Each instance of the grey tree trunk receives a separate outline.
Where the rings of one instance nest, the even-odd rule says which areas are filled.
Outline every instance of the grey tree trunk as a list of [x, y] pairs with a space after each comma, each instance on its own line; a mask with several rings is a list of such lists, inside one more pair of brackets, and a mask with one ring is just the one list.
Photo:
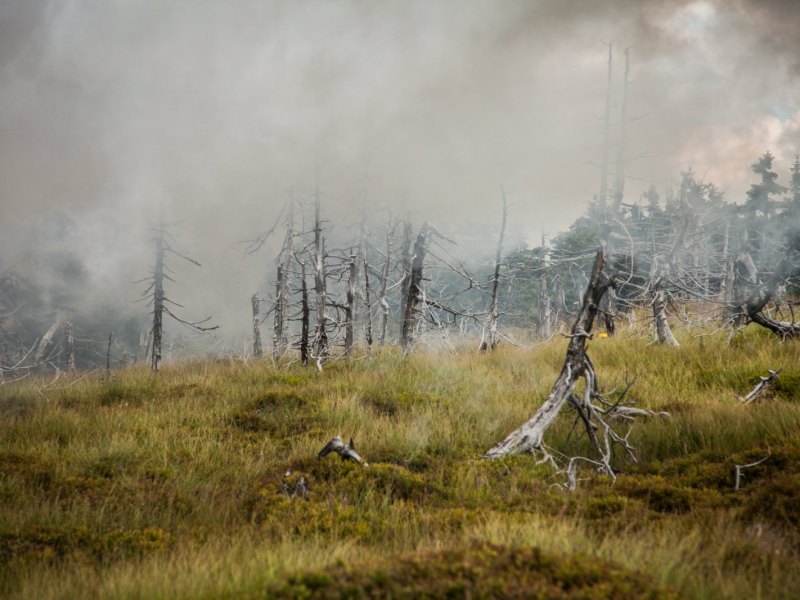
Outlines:
[[275, 293], [275, 299], [273, 315], [273, 358], [277, 360], [281, 358], [285, 352], [284, 321], [284, 304], [282, 296], [283, 288], [283, 268], [280, 264], [277, 268], [277, 275]]
[[76, 370], [74, 340], [73, 325], [72, 320], [68, 320], [65, 324], [64, 329], [64, 341], [65, 363], [65, 370], [69, 372]]
[[263, 353], [260, 326], [261, 328], [260, 305], [260, 300], [257, 294], [253, 294], [251, 298], [252, 312], [253, 340], [253, 353], [254, 357], [261, 357]]
[[325, 288], [326, 280], [324, 249], [324, 241], [322, 237], [321, 216], [321, 196], [318, 189], [315, 195], [314, 257], [315, 298], [316, 316], [316, 327], [313, 346], [314, 356], [317, 366], [320, 372], [327, 357], [328, 349], [328, 343], [326, 329], [326, 292]]
[[[667, 303], [666, 290], [666, 283], [670, 274], [674, 267], [678, 252], [682, 249], [689, 221], [688, 216], [683, 222], [677, 234], [669, 255], [662, 265], [655, 269], [656, 273], [653, 284], [653, 299], [652, 303], [654, 320], [657, 336], [659, 343], [675, 347], [680, 346], [672, 332], [667, 319], [666, 308]], [[654, 261], [658, 260], [654, 255]]]
[[162, 356], [163, 317], [165, 296], [164, 289], [164, 259], [165, 255], [164, 232], [164, 225], [161, 223], [157, 232], [155, 243], [156, 243], [155, 262], [153, 274], [153, 321], [152, 332], [151, 369], [154, 371], [158, 371]]
[[61, 315], [59, 314], [40, 340], [38, 345], [34, 360], [34, 365], [39, 365], [43, 362], [47, 355], [46, 353], [52, 342], [53, 337], [60, 326], [62, 319]]
[[306, 275], [305, 261], [300, 261], [301, 271], [301, 276], [302, 280], [301, 287], [301, 328], [300, 347], [301, 365], [307, 365], [309, 353], [309, 335], [310, 313]]
[[391, 241], [394, 230], [387, 222], [386, 231], [386, 254], [382, 273], [380, 290], [378, 303], [381, 309], [381, 317], [379, 339], [379, 346], [385, 343], [386, 332], [390, 313], [390, 308], [386, 296], [387, 291], [389, 274], [391, 265]]
[[346, 321], [345, 322], [345, 354], [349, 356], [354, 348], [355, 339], [354, 338], [354, 322], [356, 306], [356, 289], [357, 267], [356, 254], [350, 256], [348, 267], [349, 274], [346, 295], [347, 302], [345, 308]]
[[365, 340], [367, 344], [367, 348], [371, 349], [373, 343], [372, 318], [372, 314], [370, 294], [369, 267], [366, 255], [365, 253], [363, 257], [364, 283], [364, 305], [366, 322], [365, 320]]
[[424, 300], [424, 293], [422, 288], [423, 270], [424, 261], [427, 248], [427, 223], [424, 223], [415, 241], [413, 257], [409, 276], [407, 297], [405, 303], [404, 317], [402, 328], [401, 344], [405, 352], [409, 352], [413, 347], [415, 339], [415, 334], [420, 318], [420, 310], [419, 306]]
[[547, 280], [544, 274], [540, 280], [540, 288], [538, 300], [538, 310], [539, 336], [543, 339], [549, 339], [551, 335], [551, 304], [547, 284]]

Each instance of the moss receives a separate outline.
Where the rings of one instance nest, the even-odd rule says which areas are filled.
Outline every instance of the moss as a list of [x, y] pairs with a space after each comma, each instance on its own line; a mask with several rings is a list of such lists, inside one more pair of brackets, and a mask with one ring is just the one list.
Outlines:
[[680, 486], [669, 480], [659, 476], [621, 477], [619, 484], [620, 491], [631, 498], [644, 500], [651, 510], [662, 513], [686, 513], [692, 510], [718, 507], [722, 505], [722, 499], [720, 493], [713, 489], [697, 489]]
[[659, 587], [647, 577], [598, 560], [574, 556], [568, 557], [546, 554], [535, 548], [502, 546], [486, 543], [476, 543], [466, 548], [419, 555], [409, 555], [365, 565], [337, 565], [322, 571], [305, 573], [290, 577], [284, 583], [272, 586], [267, 590], [266, 597], [274, 599], [289, 598], [315, 598], [326, 599], [349, 598], [573, 598], [614, 599], [675, 598], [673, 594]]
[[384, 495], [393, 501], [399, 499], [420, 502], [433, 494], [444, 495], [443, 490], [425, 481], [421, 475], [415, 474], [400, 466], [388, 464], [373, 464], [369, 468], [351, 469], [341, 483], [341, 487], [349, 493], [355, 495], [374, 492]]
[[99, 534], [93, 534], [85, 527], [68, 529], [39, 529], [22, 533], [0, 533], [0, 562], [65, 559], [67, 556], [79, 554], [102, 562], [139, 557], [153, 552], [171, 547], [175, 540], [172, 535], [159, 528], [151, 528], [120, 530]]
[[107, 453], [89, 465], [85, 473], [90, 476], [112, 479], [132, 471], [140, 461], [139, 457], [131, 451], [121, 450]]
[[9, 451], [0, 451], [0, 478], [13, 479], [20, 482], [24, 485], [49, 491], [56, 479], [53, 468], [49, 465], [39, 460], [36, 456], [24, 453]]
[[314, 407], [305, 399], [292, 390], [277, 388], [264, 393], [244, 406], [229, 417], [230, 422], [242, 431], [256, 433], [264, 433], [277, 437], [284, 437], [306, 432], [319, 425], [319, 420]]

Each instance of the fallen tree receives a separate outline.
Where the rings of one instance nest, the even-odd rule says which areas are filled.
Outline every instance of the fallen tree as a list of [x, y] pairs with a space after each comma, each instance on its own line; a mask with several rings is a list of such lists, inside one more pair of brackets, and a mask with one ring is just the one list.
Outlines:
[[[592, 271], [580, 310], [571, 330], [565, 361], [558, 377], [547, 398], [532, 418], [488, 451], [484, 457], [494, 459], [513, 454], [538, 452], [543, 455], [542, 462], [556, 462], [543, 443], [544, 434], [568, 401], [575, 409], [599, 458], [574, 457], [570, 459], [566, 468], [568, 479], [567, 487], [571, 489], [575, 487], [575, 472], [579, 459], [595, 465], [599, 471], [615, 477], [615, 473], [610, 464], [613, 445], [620, 445], [632, 458], [634, 449], [628, 442], [629, 429], [625, 435], [620, 434], [612, 427], [612, 423], [621, 421], [630, 424], [636, 416], [667, 415], [643, 409], [635, 408], [623, 402], [624, 395], [614, 403], [606, 401], [602, 396], [593, 364], [586, 352], [586, 341], [592, 337], [591, 332], [604, 294], [615, 285], [615, 277], [605, 272], [606, 260], [605, 252], [601, 249], [597, 252]], [[575, 394], [575, 387], [582, 377], [585, 385], [582, 398]]]

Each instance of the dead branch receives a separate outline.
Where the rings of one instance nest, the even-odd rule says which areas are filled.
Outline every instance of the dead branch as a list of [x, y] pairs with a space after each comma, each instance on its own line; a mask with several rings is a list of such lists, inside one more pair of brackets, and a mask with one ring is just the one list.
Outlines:
[[369, 466], [356, 451], [353, 439], [351, 438], [349, 444], [344, 444], [340, 436], [334, 436], [322, 449], [318, 454], [318, 458], [322, 458], [333, 452], [338, 454], [342, 460], [350, 460], [361, 464], [365, 467]]
[[739, 397], [739, 401], [746, 405], [759, 399], [774, 383], [778, 379], [779, 371], [775, 371], [770, 369], [767, 376], [761, 376], [759, 381], [751, 391], [745, 397]]

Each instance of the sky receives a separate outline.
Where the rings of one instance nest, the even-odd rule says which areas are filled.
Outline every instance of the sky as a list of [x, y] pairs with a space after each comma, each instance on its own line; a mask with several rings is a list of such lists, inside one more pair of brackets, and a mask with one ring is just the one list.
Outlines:
[[179, 244], [205, 266], [179, 271], [184, 293], [232, 329], [245, 328], [249, 295], [265, 284], [274, 246], [246, 258], [237, 242], [270, 228], [290, 191], [307, 198], [319, 179], [325, 218], [341, 227], [364, 202], [440, 226], [485, 229], [489, 249], [497, 236], [501, 185], [509, 197], [513, 237], [532, 243], [568, 227], [599, 188], [608, 44], [613, 44], [611, 157], [615, 157], [623, 75], [623, 49], [630, 48], [626, 201], [633, 202], [652, 183], [662, 192], [687, 167], [724, 190], [729, 200], [741, 202], [754, 177], [748, 167], [766, 150], [773, 152], [782, 183], [800, 145], [800, 5], [794, 0], [593, 1], [451, 0], [212, 1], [208, 0], [1, 0], [0, 5], [0, 268], [21, 268], [35, 254], [43, 221], [65, 213], [76, 223], [72, 244], [84, 259], [97, 294], [122, 305], [130, 302], [131, 282], [146, 274], [152, 259], [149, 228], [162, 216], [175, 223]]

